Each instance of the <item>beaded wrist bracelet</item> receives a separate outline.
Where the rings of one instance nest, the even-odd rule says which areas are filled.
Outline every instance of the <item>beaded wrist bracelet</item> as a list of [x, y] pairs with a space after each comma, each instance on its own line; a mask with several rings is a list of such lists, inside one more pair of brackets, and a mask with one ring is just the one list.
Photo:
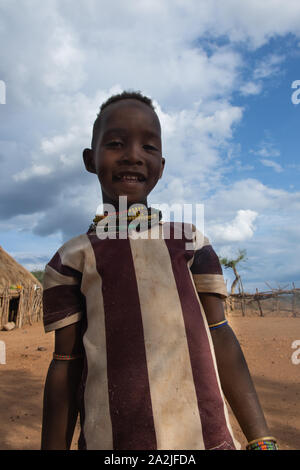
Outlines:
[[215, 329], [226, 325], [227, 323], [228, 325], [228, 321], [227, 320], [223, 320], [223, 321], [213, 324], [208, 325], [210, 330], [214, 330]]
[[268, 437], [264, 437], [254, 440], [250, 441], [246, 446], [246, 450], [278, 450], [278, 446], [275, 438], [270, 436], [266, 436]]
[[80, 354], [74, 355], [64, 355], [53, 353], [53, 359], [67, 361], [78, 359], [84, 357]]

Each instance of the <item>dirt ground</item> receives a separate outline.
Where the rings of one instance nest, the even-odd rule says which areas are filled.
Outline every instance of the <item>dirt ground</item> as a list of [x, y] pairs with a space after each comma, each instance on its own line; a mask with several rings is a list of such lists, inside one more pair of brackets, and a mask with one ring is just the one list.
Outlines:
[[[300, 339], [300, 318], [252, 317], [240, 317], [230, 316], [229, 321], [242, 347], [272, 434], [277, 437], [281, 450], [300, 450], [300, 365], [292, 363], [292, 354], [297, 352], [292, 347], [293, 342]], [[0, 450], [39, 450], [41, 430], [43, 390], [45, 380], [53, 349], [54, 333], [45, 334], [41, 323], [8, 332], [0, 330], [0, 341], [5, 341], [6, 351], [6, 364], [0, 364]], [[234, 433], [244, 449], [246, 441], [234, 417], [230, 413]], [[77, 425], [71, 449], [76, 450], [79, 429]], [[296, 356], [300, 359], [300, 353]]]

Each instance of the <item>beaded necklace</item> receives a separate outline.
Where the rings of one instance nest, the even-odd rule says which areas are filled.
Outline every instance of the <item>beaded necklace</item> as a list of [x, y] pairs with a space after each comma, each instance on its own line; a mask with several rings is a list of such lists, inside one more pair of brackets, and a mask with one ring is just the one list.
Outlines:
[[[93, 222], [90, 226], [88, 232], [96, 231], [97, 224], [105, 219], [106, 225], [104, 223], [103, 228], [104, 232], [118, 232], [127, 230], [130, 223], [131, 222], [138, 218], [138, 221], [142, 223], [133, 226], [136, 231], [140, 231], [141, 227], [144, 229], [148, 229], [152, 227], [158, 223], [162, 218], [162, 212], [155, 208], [150, 207], [145, 209], [145, 206], [140, 206], [136, 205], [136, 206], [131, 207], [127, 210], [120, 212], [115, 212], [109, 213], [105, 210], [104, 214], [99, 214], [94, 217]], [[148, 221], [148, 224], [144, 224], [145, 221]]]

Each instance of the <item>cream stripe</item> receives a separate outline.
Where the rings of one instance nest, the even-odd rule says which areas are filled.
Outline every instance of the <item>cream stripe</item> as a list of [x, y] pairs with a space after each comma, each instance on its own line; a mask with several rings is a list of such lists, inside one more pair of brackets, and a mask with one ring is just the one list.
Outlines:
[[[241, 446], [239, 442], [234, 437], [230, 421], [227, 407], [224, 395], [222, 390], [219, 376], [217, 366], [214, 348], [211, 335], [206, 317], [205, 313], [198, 295], [196, 289], [195, 284], [193, 284], [195, 288], [195, 291], [196, 297], [199, 303], [202, 316], [205, 326], [207, 335], [209, 342], [211, 352], [215, 371], [220, 393], [223, 399], [224, 407], [224, 413], [227, 426], [227, 427], [235, 445], [238, 450], [242, 447]], [[193, 276], [190, 270], [189, 271], [190, 275], [193, 280]]]
[[131, 246], [141, 306], [151, 396], [157, 443], [157, 449], [204, 449], [202, 430], [192, 372], [184, 323], [180, 301], [172, 269], [169, 253], [164, 240], [154, 239], [130, 239]]
[[198, 292], [204, 292], [217, 293], [227, 297], [228, 295], [226, 287], [224, 280], [223, 275], [219, 274], [192, 274], [195, 286]]
[[95, 257], [93, 249], [87, 237], [87, 243], [85, 253], [85, 261], [82, 282], [82, 291], [86, 298], [88, 316], [87, 321], [88, 327], [83, 339], [85, 349], [87, 358], [88, 372], [84, 398], [85, 412], [84, 434], [86, 439], [87, 449], [92, 450], [113, 450], [113, 444], [112, 427], [109, 409], [109, 402], [107, 376], [106, 342], [104, 310], [102, 292], [102, 281], [100, 276], [97, 271]]
[[187, 263], [188, 268], [190, 269], [194, 261], [194, 255]]
[[62, 246], [58, 251], [61, 258], [62, 263], [68, 266], [81, 272], [83, 271], [84, 261], [84, 252], [89, 243], [88, 237], [84, 234], [78, 236], [71, 239]]
[[195, 233], [194, 248], [195, 251], [200, 249], [205, 246], [210, 245], [210, 241], [209, 240], [198, 228], [193, 225], [192, 224]]
[[62, 319], [52, 323], [44, 326], [44, 330], [46, 333], [55, 330], [69, 325], [78, 322], [82, 317], [82, 312], [78, 312], [76, 313], [68, 316]]
[[61, 285], [76, 285], [78, 284], [78, 280], [76, 278], [64, 275], [59, 273], [51, 267], [48, 264], [45, 269], [45, 272], [43, 284], [43, 288], [44, 290]]

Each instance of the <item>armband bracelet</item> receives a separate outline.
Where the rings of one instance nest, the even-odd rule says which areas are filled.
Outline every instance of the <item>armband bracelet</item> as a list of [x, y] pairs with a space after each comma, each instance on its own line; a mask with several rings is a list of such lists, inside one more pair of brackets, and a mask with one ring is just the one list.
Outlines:
[[266, 436], [268, 437], [264, 437], [254, 440], [250, 441], [246, 446], [246, 450], [278, 450], [278, 446], [275, 438], [270, 436]]
[[208, 325], [210, 330], [216, 329], [220, 327], [224, 326], [229, 323], [227, 322], [229, 321], [226, 320], [213, 324]]
[[64, 355], [53, 353], [53, 359], [65, 361], [69, 361], [78, 359], [83, 357], [83, 355], [82, 354], [72, 355]]

